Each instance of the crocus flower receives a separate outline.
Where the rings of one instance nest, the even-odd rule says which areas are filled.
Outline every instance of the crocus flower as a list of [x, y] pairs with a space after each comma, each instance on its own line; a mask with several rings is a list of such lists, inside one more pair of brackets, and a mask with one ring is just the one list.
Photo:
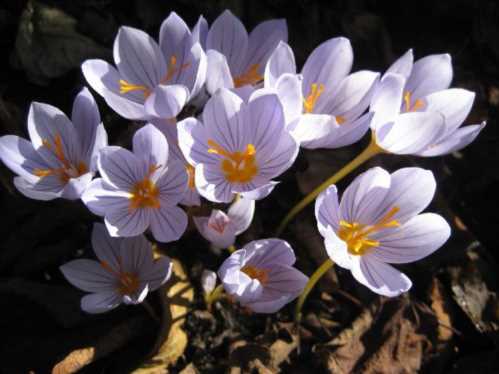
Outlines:
[[326, 250], [330, 258], [341, 267], [349, 269], [356, 280], [378, 294], [393, 297], [409, 290], [412, 284], [408, 277], [388, 264], [400, 264], [413, 262], [428, 256], [444, 244], [450, 235], [450, 228], [447, 222], [439, 215], [432, 213], [420, 214], [432, 200], [436, 186], [435, 179], [430, 171], [414, 167], [401, 169], [391, 174], [377, 166], [358, 176], [345, 191], [339, 203], [336, 186], [332, 185], [316, 199], [315, 212], [319, 231], [325, 239]]
[[107, 145], [107, 134], [101, 121], [97, 105], [89, 91], [85, 87], [76, 97], [73, 105], [72, 122], [60, 110], [50, 105], [35, 102], [31, 104], [28, 116], [28, 131], [31, 142], [14, 135], [7, 135], [0, 138], [0, 158], [6, 166], [18, 175], [14, 180], [14, 184], [19, 191], [27, 197], [39, 200], [49, 200], [61, 197], [68, 199], [78, 199], [90, 182], [96, 170], [96, 158], [99, 150]]
[[[425, 134], [425, 140], [409, 153], [421, 156], [438, 156], [460, 150], [472, 142], [483, 128], [486, 123], [460, 127], [470, 112], [475, 96], [473, 92], [458, 88], [449, 88], [453, 74], [450, 54], [430, 55], [422, 58], [413, 63], [413, 54], [410, 50], [392, 64], [385, 74], [372, 99], [371, 108], [375, 113], [372, 123], [372, 128], [378, 133], [388, 132], [386, 127], [382, 131], [381, 127], [390, 122], [400, 113], [436, 112], [443, 116], [443, 124], [435, 126], [429, 124], [421, 126], [420, 134]], [[398, 136], [394, 135], [392, 141], [396, 136], [398, 144], [411, 142], [411, 136], [403, 134], [401, 129]], [[416, 129], [423, 120], [416, 119], [414, 125]], [[383, 148], [385, 140], [381, 139], [380, 143]], [[392, 144], [391, 140], [387, 150]]]
[[227, 214], [219, 209], [213, 209], [209, 217], [194, 217], [193, 220], [201, 235], [211, 243], [216, 248], [227, 248], [235, 243], [236, 236], [245, 231], [250, 225], [253, 219], [255, 208], [255, 201], [245, 197], [239, 197], [229, 208]]
[[292, 266], [296, 260], [293, 250], [287, 242], [279, 239], [265, 239], [254, 241], [249, 243], [241, 249], [234, 252], [221, 266], [218, 273], [226, 293], [233, 297], [242, 305], [258, 313], [274, 313], [297, 297], [303, 290], [308, 281], [308, 277]]
[[65, 264], [59, 268], [69, 282], [76, 287], [91, 294], [84, 296], [81, 300], [81, 309], [89, 313], [102, 313], [113, 309], [122, 303], [129, 304], [137, 304], [142, 302], [150, 291], [156, 290], [170, 278], [172, 265], [168, 257], [162, 256], [154, 260], [151, 244], [142, 235], [131, 238], [111, 238], [102, 224], [95, 224], [92, 233], [92, 246], [98, 261], [87, 259], [77, 259]]
[[120, 27], [114, 43], [113, 53], [117, 69], [103, 60], [94, 59], [85, 61], [82, 66], [83, 73], [87, 81], [106, 101], [109, 106], [119, 114], [127, 119], [140, 120], [146, 120], [152, 118], [173, 118], [179, 113], [187, 102], [198, 93], [205, 81], [207, 63], [205, 54], [199, 42], [199, 28], [194, 37], [185, 22], [173, 11], [160, 27], [159, 46], [155, 40], [143, 31], [129, 27]]
[[188, 175], [188, 187], [184, 196], [180, 202], [181, 205], [188, 206], [200, 206], [201, 202], [200, 196], [195, 185], [195, 171], [194, 166], [187, 161], [180, 150], [178, 142], [178, 131], [176, 121], [168, 120], [154, 120], [150, 122], [159, 129], [167, 139], [169, 146], [170, 159], [182, 162]]
[[192, 117], [178, 123], [179, 146], [188, 162], [195, 166], [195, 184], [201, 195], [210, 201], [219, 202], [231, 202], [235, 193], [241, 193], [252, 199], [259, 199], [268, 195], [275, 184], [271, 179], [278, 176], [291, 166], [297, 155], [300, 146], [286, 130], [282, 106], [277, 95], [261, 90], [254, 91], [247, 104], [237, 95], [226, 89], [220, 89], [207, 103], [203, 112], [203, 123]]
[[217, 274], [214, 272], [210, 270], [205, 269], [202, 273], [201, 278], [201, 284], [203, 291], [206, 295], [210, 294], [215, 288], [217, 280]]
[[207, 34], [206, 41], [206, 47], [208, 63], [208, 70], [206, 78], [206, 86], [209, 93], [213, 94], [220, 88], [236, 89], [252, 87], [256, 86], [263, 82], [263, 75], [265, 66], [270, 55], [280, 41], [287, 41], [287, 26], [285, 20], [279, 19], [265, 21], [256, 26], [248, 36], [246, 29], [239, 19], [232, 14], [229, 10], [225, 10], [212, 24]]
[[105, 223], [112, 236], [134, 236], [139, 235], [149, 228], [156, 240], [164, 242], [174, 241], [180, 238], [187, 226], [187, 217], [184, 211], [177, 205], [184, 195], [187, 185], [187, 174], [181, 162], [174, 160], [168, 160], [169, 147], [166, 139], [161, 132], [152, 125], [148, 124], [136, 132], [133, 138], [133, 153], [123, 148], [115, 146], [106, 147], [101, 150], [98, 160], [98, 169], [102, 178], [95, 179], [82, 196], [82, 200], [93, 213], [105, 217]]
[[342, 37], [337, 37], [324, 42], [315, 49], [306, 60], [300, 76], [296, 76], [296, 66], [293, 52], [287, 43], [281, 42], [272, 54], [265, 69], [265, 87], [275, 89], [282, 101], [289, 129], [294, 137], [300, 142], [302, 147], [311, 149], [320, 148], [337, 148], [355, 143], [367, 132], [372, 116], [369, 112], [364, 114], [369, 105], [373, 91], [378, 81], [379, 74], [371, 71], [364, 70], [349, 74], [353, 63], [353, 52], [349, 39]]

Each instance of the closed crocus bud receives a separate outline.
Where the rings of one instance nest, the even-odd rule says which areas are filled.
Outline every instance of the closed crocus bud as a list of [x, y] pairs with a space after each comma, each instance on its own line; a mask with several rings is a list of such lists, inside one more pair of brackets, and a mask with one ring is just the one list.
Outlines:
[[206, 295], [210, 294], [215, 288], [217, 280], [217, 274], [214, 272], [210, 270], [205, 269], [202, 274], [201, 277], [201, 285], [203, 290], [205, 294]]

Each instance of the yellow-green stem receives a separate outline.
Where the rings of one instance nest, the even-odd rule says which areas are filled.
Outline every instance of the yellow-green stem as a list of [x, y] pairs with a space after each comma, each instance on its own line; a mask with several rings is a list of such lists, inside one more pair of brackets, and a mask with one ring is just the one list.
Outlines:
[[308, 295], [314, 287], [318, 281], [329, 269], [333, 267], [334, 263], [331, 259], [327, 259], [313, 274], [310, 278], [303, 291], [298, 299], [295, 309], [295, 321], [298, 325], [300, 323], [302, 315], [301, 314], [301, 310], [306, 299]]
[[368, 147], [364, 149], [361, 153], [346, 165], [332, 176], [326, 180], [307, 195], [297, 204], [291, 209], [281, 222], [276, 232], [276, 237], [280, 236], [290, 221], [309, 204], [314, 201], [317, 196], [330, 185], [336, 183], [372, 157], [382, 152], [382, 150], [376, 143], [373, 138]]
[[215, 288], [212, 292], [205, 297], [205, 299], [207, 306], [208, 309], [211, 309], [211, 306], [214, 302], [223, 297], [223, 295], [224, 289], [222, 284], [221, 284]]
[[227, 250], [231, 253], [235, 252], [236, 250], [236, 249], [235, 245], [232, 245], [228, 247]]

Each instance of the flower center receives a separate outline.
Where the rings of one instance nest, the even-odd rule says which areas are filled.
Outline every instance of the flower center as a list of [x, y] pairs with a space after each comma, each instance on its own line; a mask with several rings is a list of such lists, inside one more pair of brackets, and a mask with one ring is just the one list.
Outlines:
[[233, 82], [234, 80], [234, 85], [236, 88], [241, 87], [247, 85], [253, 85], [257, 84], [263, 80], [263, 76], [258, 73], [259, 64], [252, 64], [248, 69], [247, 71], [236, 77], [234, 77]]
[[[170, 59], [167, 66], [167, 71], [164, 77], [160, 80], [159, 84], [165, 84], [169, 82], [174, 76], [176, 74], [190, 66], [190, 63], [186, 63], [178, 67], [177, 64], [177, 59], [174, 54]], [[142, 91], [145, 99], [149, 97], [151, 93], [151, 89], [144, 85], [140, 85], [134, 84], [122, 79], [119, 80], [120, 90], [120, 94], [125, 94], [129, 92], [136, 91]]]
[[139, 208], [160, 208], [159, 191], [156, 185], [151, 179], [151, 175], [161, 166], [151, 165], [147, 174], [144, 179], [134, 184], [130, 192], [131, 196], [129, 197], [130, 201], [130, 205], [129, 206], [131, 211], [135, 210]]
[[252, 279], [257, 279], [260, 283], [264, 285], [268, 282], [268, 271], [264, 269], [259, 269], [251, 265], [247, 265], [243, 267], [242, 266], [241, 271], [247, 275]]
[[122, 295], [130, 295], [137, 291], [140, 285], [140, 281], [137, 274], [128, 272], [121, 271], [121, 263], [120, 266], [120, 270], [116, 271], [105, 261], [100, 261], [100, 265], [107, 271], [114, 275], [118, 280], [119, 283], [117, 287], [117, 291]]
[[416, 99], [412, 105], [411, 104], [411, 99], [412, 93], [409, 91], [405, 91], [403, 98], [405, 107], [404, 110], [406, 112], [413, 112], [423, 108], [424, 106], [424, 101], [421, 99]]
[[209, 147], [208, 153], [216, 154], [222, 156], [223, 158], [221, 162], [221, 169], [225, 176], [226, 180], [230, 183], [247, 183], [251, 181], [258, 172], [258, 167], [255, 160], [256, 150], [253, 144], [247, 144], [246, 149], [243, 151], [230, 152], [226, 150], [221, 146], [211, 139], [209, 139], [208, 142]]
[[369, 235], [384, 229], [401, 226], [398, 221], [391, 218], [401, 209], [399, 207], [395, 206], [386, 213], [378, 222], [373, 225], [365, 225], [355, 222], [350, 223], [346, 221], [341, 220], [338, 235], [342, 240], [346, 242], [349, 253], [353, 255], [363, 255], [368, 249], [379, 246], [379, 241], [369, 239]]
[[49, 140], [45, 139], [42, 140], [42, 145], [51, 151], [62, 166], [58, 168], [50, 168], [44, 169], [36, 168], [32, 171], [34, 175], [43, 178], [52, 175], [57, 176], [61, 182], [66, 183], [72, 178], [76, 178], [88, 172], [88, 168], [85, 162], [81, 161], [75, 166], [69, 161], [65, 155], [61, 136], [57, 133], [54, 138], [54, 144], [51, 144]]
[[304, 103], [303, 104], [305, 113], [312, 113], [318, 99], [322, 94], [324, 91], [324, 86], [321, 82], [321, 84], [313, 83], [311, 86], [309, 93], [306, 98], [303, 99]]

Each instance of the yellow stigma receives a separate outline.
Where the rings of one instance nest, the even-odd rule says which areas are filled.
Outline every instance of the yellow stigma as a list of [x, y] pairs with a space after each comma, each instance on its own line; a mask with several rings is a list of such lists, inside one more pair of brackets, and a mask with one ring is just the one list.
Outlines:
[[403, 98], [405, 107], [405, 112], [413, 112], [423, 108], [424, 106], [424, 101], [421, 99], [416, 99], [416, 100], [412, 106], [411, 105], [411, 99], [412, 93], [409, 91], [405, 91]]
[[127, 82], [126, 80], [121, 79], [119, 80], [120, 90], [120, 94], [125, 94], [134, 91], [142, 91], [144, 96], [144, 99], [146, 99], [150, 96], [151, 92], [151, 90], [145, 86], [143, 85], [138, 85]]
[[209, 148], [208, 153], [216, 154], [222, 156], [221, 167], [226, 179], [230, 183], [247, 183], [251, 181], [258, 172], [258, 169], [255, 158], [256, 154], [256, 150], [253, 144], [247, 144], [246, 149], [243, 151], [229, 152], [210, 138], [208, 141]]
[[43, 178], [52, 175], [57, 176], [61, 182], [66, 183], [72, 178], [76, 178], [88, 172], [88, 168], [85, 162], [81, 161], [74, 165], [68, 159], [65, 154], [61, 136], [57, 133], [54, 138], [53, 144], [47, 139], [42, 139], [42, 145], [46, 148], [51, 151], [61, 166], [57, 168], [49, 168], [45, 169], [35, 168], [32, 173], [36, 176]]
[[196, 189], [195, 188], [195, 168], [192, 166], [188, 164], [186, 166], [185, 164], [186, 171], [188, 175], [188, 187], [192, 190]]
[[344, 116], [335, 116], [336, 121], [338, 125], [342, 125], [346, 120]]
[[355, 255], [363, 255], [368, 249], [379, 246], [379, 241], [369, 239], [369, 235], [384, 229], [400, 226], [398, 221], [391, 218], [401, 209], [396, 206], [391, 209], [377, 222], [373, 225], [364, 225], [357, 222], [350, 223], [342, 220], [340, 222], [340, 228], [338, 232], [338, 236], [347, 243], [347, 247], [350, 254]]
[[177, 57], [174, 55], [172, 55], [168, 63], [166, 75], [161, 79], [160, 84], [164, 84], [168, 82], [173, 78], [175, 74], [179, 73], [190, 66], [190, 62], [181, 65], [180, 67], [177, 67]]
[[131, 196], [129, 197], [130, 201], [129, 207], [131, 211], [141, 208], [160, 208], [159, 190], [155, 184], [150, 178], [154, 171], [160, 167], [155, 165], [151, 165], [147, 174], [144, 179], [134, 184], [130, 192]]
[[120, 270], [116, 271], [105, 261], [100, 261], [100, 265], [107, 271], [114, 275], [114, 276], [118, 278], [119, 283], [117, 286], [117, 291], [122, 295], [130, 295], [136, 292], [140, 285], [140, 281], [137, 274], [128, 272], [121, 271], [121, 262], [120, 265]]
[[259, 83], [263, 80], [263, 76], [258, 73], [259, 64], [252, 64], [248, 69], [247, 71], [236, 77], [234, 77], [233, 82], [234, 80], [234, 85], [236, 88], [241, 87], [245, 85], [255, 85]]
[[323, 84], [312, 83], [311, 86], [308, 96], [304, 99], [304, 105], [303, 103], [305, 113], [312, 113], [318, 99], [322, 94], [325, 88]]
[[267, 283], [268, 279], [268, 271], [263, 269], [259, 269], [251, 265], [247, 265], [242, 268], [241, 267], [241, 271], [247, 275], [252, 279], [256, 279], [263, 285]]

